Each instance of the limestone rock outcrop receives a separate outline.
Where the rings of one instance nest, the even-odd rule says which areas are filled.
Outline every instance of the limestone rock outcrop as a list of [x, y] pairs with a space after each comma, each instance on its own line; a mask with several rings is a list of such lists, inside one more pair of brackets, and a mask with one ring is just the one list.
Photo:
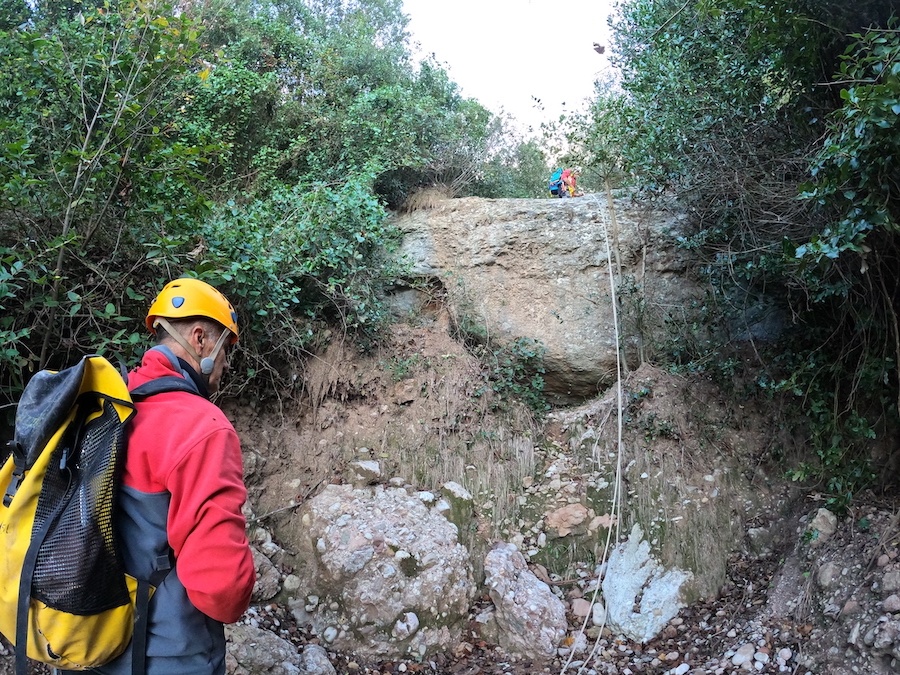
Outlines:
[[610, 628], [640, 642], [647, 642], [658, 634], [685, 604], [681, 588], [691, 579], [691, 573], [674, 568], [665, 570], [650, 553], [650, 544], [644, 540], [640, 526], [635, 523], [627, 541], [617, 546], [611, 554], [602, 586]]
[[701, 293], [688, 277], [692, 262], [685, 250], [674, 247], [684, 220], [675, 213], [639, 207], [625, 199], [614, 200], [615, 227], [605, 198], [591, 195], [569, 200], [536, 199], [526, 200], [464, 198], [439, 202], [434, 208], [397, 216], [396, 223], [404, 236], [401, 252], [417, 277], [441, 280], [458, 323], [480, 324], [489, 338], [509, 342], [521, 337], [537, 339], [545, 345], [546, 391], [565, 401], [591, 397], [613, 381], [616, 371], [616, 333], [614, 329], [610, 266], [617, 280], [621, 339], [627, 361], [634, 363], [665, 338], [666, 324], [688, 321], [690, 305]]

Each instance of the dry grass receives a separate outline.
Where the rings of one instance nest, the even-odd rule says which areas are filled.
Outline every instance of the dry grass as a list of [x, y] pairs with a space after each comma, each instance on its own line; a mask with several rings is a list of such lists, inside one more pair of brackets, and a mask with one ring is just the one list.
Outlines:
[[434, 209], [441, 203], [453, 197], [453, 191], [449, 186], [443, 185], [429, 186], [431, 187], [420, 188], [416, 190], [404, 201], [399, 210], [404, 213], [410, 213], [421, 210], [430, 210]]

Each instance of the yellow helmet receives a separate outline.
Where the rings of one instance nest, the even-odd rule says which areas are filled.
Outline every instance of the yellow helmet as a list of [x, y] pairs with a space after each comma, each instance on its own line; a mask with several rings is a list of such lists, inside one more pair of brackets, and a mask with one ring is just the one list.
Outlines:
[[177, 319], [192, 317], [204, 317], [214, 320], [232, 333], [231, 344], [237, 343], [238, 337], [237, 315], [232, 305], [222, 293], [212, 286], [200, 280], [191, 278], [180, 278], [167, 283], [154, 300], [149, 310], [145, 323], [150, 332], [155, 334], [155, 323], [158, 318]]

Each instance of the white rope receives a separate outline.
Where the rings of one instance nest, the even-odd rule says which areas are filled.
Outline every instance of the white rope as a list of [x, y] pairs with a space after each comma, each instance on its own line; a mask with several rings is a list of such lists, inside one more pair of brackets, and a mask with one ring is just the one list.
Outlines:
[[[602, 226], [607, 255], [607, 261], [616, 351], [617, 377], [616, 383], [617, 391], [617, 445], [615, 479], [610, 513], [611, 520], [601, 558], [597, 568], [605, 565], [612, 542], [613, 533], [615, 529], [615, 541], [619, 540], [620, 533], [622, 493], [623, 422], [624, 414], [623, 385], [622, 387], [623, 364], [620, 346], [620, 334], [617, 307], [617, 299], [615, 277], [613, 270], [612, 254], [608, 230], [608, 214], [603, 211], [601, 203], [596, 194], [592, 196], [601, 210]], [[585, 634], [587, 623], [591, 620], [601, 585], [599, 573], [587, 614], [576, 636]], [[602, 623], [599, 627], [598, 635], [590, 652], [577, 671], [577, 675], [581, 674], [595, 657], [606, 622], [606, 611]], [[595, 438], [592, 453], [598, 466], [602, 466], [602, 459], [599, 455], [599, 438]], [[560, 672], [563, 675], [571, 664], [576, 652], [572, 648]], [[610, 201], [608, 209], [615, 208]]]

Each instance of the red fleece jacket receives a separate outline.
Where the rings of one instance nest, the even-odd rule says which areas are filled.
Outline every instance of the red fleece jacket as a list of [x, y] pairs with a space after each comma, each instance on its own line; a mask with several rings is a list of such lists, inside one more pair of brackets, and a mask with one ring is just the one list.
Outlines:
[[[245, 520], [240, 510], [248, 495], [243, 481], [240, 443], [232, 424], [217, 406], [200, 396], [182, 392], [158, 394], [137, 404], [137, 413], [130, 427], [124, 484], [146, 493], [167, 492], [171, 494], [166, 534], [177, 561], [176, 571], [193, 605], [208, 616], [224, 623], [234, 623], [248, 607], [255, 580], [255, 568], [245, 532]], [[129, 375], [129, 388], [133, 389], [149, 380], [164, 376], [179, 375], [163, 352], [151, 350], [144, 355], [141, 366]]]

